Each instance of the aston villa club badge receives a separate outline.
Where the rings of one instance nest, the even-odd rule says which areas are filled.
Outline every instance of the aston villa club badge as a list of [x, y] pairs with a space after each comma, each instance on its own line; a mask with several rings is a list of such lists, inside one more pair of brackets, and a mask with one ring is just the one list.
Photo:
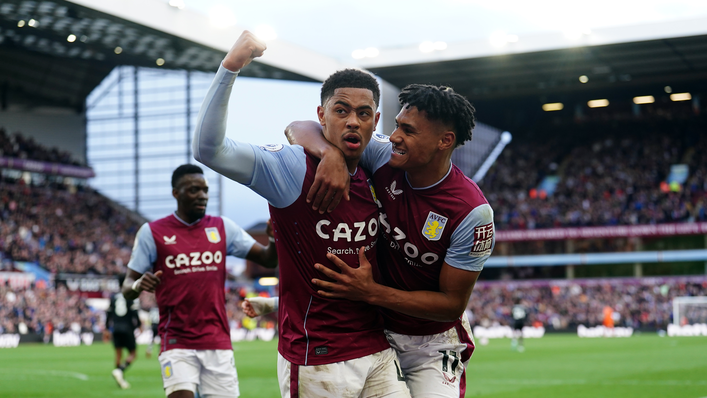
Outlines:
[[205, 232], [210, 243], [218, 243], [222, 240], [219, 233], [218, 228], [214, 227], [208, 227], [210, 228], [205, 228]]
[[448, 218], [440, 215], [431, 211], [430, 211], [427, 218], [422, 230], [422, 234], [430, 241], [438, 241], [441, 237], [448, 220]]

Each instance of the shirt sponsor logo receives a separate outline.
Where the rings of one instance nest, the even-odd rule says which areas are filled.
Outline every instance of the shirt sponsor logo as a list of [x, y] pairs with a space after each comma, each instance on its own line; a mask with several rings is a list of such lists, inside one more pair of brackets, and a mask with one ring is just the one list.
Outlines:
[[276, 152], [281, 151], [284, 147], [284, 145], [282, 144], [267, 144], [269, 145], [265, 145], [259, 146], [260, 148], [270, 152]]
[[219, 243], [221, 240], [220, 234], [218, 228], [214, 227], [208, 227], [210, 228], [205, 228], [205, 232], [207, 236], [207, 239], [212, 243]]
[[428, 252], [421, 254], [417, 246], [409, 241], [404, 241], [408, 238], [403, 230], [398, 227], [391, 226], [387, 219], [387, 214], [384, 213], [380, 213], [380, 224], [385, 232], [385, 237], [389, 242], [389, 246], [395, 250], [402, 250], [405, 255], [405, 260], [409, 265], [417, 267], [423, 267], [416, 261], [421, 261], [426, 265], [431, 265], [439, 260], [439, 256], [433, 252]]
[[390, 141], [389, 137], [383, 134], [379, 133], [374, 133], [372, 136], [373, 139], [378, 142], [383, 143], [387, 143]]
[[475, 227], [474, 232], [474, 243], [470, 252], [469, 255], [473, 257], [480, 257], [489, 256], [493, 245], [494, 229], [493, 222], [488, 224]]
[[181, 253], [176, 256], [170, 255], [165, 258], [165, 264], [169, 269], [178, 268], [185, 266], [194, 266], [209, 265], [213, 263], [220, 264], [223, 259], [223, 254], [220, 250], [213, 253], [209, 251], [202, 252], [192, 252], [187, 255], [186, 253]]
[[165, 246], [166, 245], [171, 245], [176, 244], [176, 235], [174, 235], [171, 237], [163, 236]]
[[431, 241], [438, 241], [441, 237], [448, 220], [448, 218], [440, 215], [431, 211], [430, 211], [423, 227], [422, 232], [423, 236]]
[[395, 180], [391, 183], [390, 187], [386, 187], [386, 190], [391, 198], [391, 199], [395, 200], [397, 195], [399, 195], [403, 193], [403, 189], [397, 189], [397, 181]]
[[330, 227], [331, 221], [324, 219], [319, 221], [316, 225], [316, 232], [319, 237], [323, 239], [331, 239], [335, 242], [340, 240], [344, 240], [347, 242], [357, 242], [364, 241], [369, 237], [376, 238], [378, 231], [378, 220], [374, 217], [367, 222], [363, 221], [359, 222], [354, 222], [353, 225], [343, 222], [337, 224], [336, 227]]

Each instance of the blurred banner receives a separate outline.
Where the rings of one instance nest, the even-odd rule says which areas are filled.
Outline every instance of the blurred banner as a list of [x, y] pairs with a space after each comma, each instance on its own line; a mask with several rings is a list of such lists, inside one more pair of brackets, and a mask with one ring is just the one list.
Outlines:
[[667, 224], [594, 227], [562, 228], [527, 230], [501, 231], [496, 231], [496, 242], [528, 241], [539, 240], [561, 240], [580, 239], [603, 238], [626, 237], [658, 237], [684, 235], [692, 235], [707, 234], [707, 222], [699, 222], [695, 223], [681, 223]]
[[0, 168], [6, 168], [34, 172], [38, 173], [59, 175], [68, 177], [85, 178], [90, 178], [95, 177], [95, 173], [91, 168], [38, 161], [26, 159], [0, 157]]

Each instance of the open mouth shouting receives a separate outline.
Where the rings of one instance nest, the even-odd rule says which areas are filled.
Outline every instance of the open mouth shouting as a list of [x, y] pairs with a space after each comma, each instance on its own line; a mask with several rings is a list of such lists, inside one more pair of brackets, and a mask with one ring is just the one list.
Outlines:
[[343, 138], [346, 146], [349, 150], [356, 150], [360, 148], [361, 146], [361, 139], [357, 134], [351, 133], [347, 133], [349, 134], [345, 134]]

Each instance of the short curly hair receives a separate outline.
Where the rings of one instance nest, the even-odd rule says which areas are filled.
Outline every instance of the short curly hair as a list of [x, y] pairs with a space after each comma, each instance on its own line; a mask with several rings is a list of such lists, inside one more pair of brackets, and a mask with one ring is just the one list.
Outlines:
[[472, 140], [472, 131], [475, 126], [474, 108], [468, 100], [463, 96], [457, 93], [450, 87], [419, 84], [411, 84], [403, 88], [398, 98], [400, 104], [407, 107], [414, 106], [420, 111], [426, 111], [428, 119], [437, 120], [452, 126], [456, 135], [456, 142], [455, 147], [461, 146], [467, 141]]
[[372, 92], [374, 101], [377, 108], [379, 104], [380, 94], [380, 89], [377, 81], [374, 76], [361, 70], [355, 69], [345, 69], [336, 72], [329, 76], [324, 82], [321, 89], [321, 105], [324, 106], [326, 102], [333, 96], [336, 88], [358, 88], [367, 89]]
[[196, 165], [190, 164], [183, 164], [176, 168], [173, 173], [171, 181], [172, 188], [176, 188], [178, 186], [180, 179], [184, 176], [188, 174], [204, 174], [202, 168]]

